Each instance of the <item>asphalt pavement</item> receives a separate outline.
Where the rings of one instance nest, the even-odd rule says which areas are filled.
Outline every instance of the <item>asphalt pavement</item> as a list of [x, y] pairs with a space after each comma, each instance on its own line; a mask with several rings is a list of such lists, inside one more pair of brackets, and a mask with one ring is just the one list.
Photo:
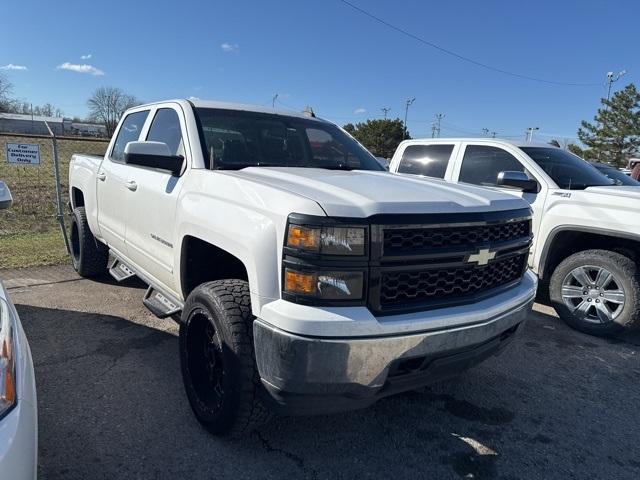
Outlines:
[[35, 363], [39, 412], [39, 479], [208, 479], [281, 478], [506, 479], [640, 479], [640, 334], [633, 333], [607, 339], [591, 337], [569, 329], [546, 307], [537, 305], [522, 334], [502, 356], [491, 358], [456, 381], [385, 399], [365, 410], [331, 416], [280, 418], [241, 440], [230, 441], [214, 438], [202, 429], [192, 414], [181, 384], [176, 323], [155, 318], [141, 305], [145, 286], [135, 281], [117, 285], [109, 279], [80, 280], [67, 266], [0, 272], [15, 302], [30, 343]]

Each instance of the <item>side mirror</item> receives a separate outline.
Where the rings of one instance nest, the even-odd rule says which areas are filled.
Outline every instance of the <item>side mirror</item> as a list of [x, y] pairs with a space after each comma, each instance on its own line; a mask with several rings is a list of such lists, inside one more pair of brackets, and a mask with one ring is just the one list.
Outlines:
[[11, 208], [13, 200], [9, 189], [3, 181], [0, 181], [0, 210]]
[[497, 184], [500, 186], [515, 188], [527, 193], [538, 193], [538, 184], [536, 180], [529, 177], [526, 173], [517, 171], [501, 171], [497, 177]]
[[167, 144], [162, 142], [146, 141], [137, 141], [127, 143], [124, 152], [124, 163], [138, 166], [169, 171], [173, 176], [178, 176], [181, 174], [184, 162], [184, 157], [177, 155], [172, 155]]

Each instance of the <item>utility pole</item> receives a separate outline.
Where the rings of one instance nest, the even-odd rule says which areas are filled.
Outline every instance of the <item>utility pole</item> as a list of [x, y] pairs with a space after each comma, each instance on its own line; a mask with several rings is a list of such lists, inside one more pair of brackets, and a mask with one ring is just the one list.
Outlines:
[[437, 127], [435, 122], [432, 123], [431, 132], [431, 138], [435, 138], [436, 137]]
[[275, 108], [275, 102], [277, 99], [279, 95], [280, 94], [276, 93], [273, 95], [272, 102], [272, 108]]
[[526, 130], [526, 141], [527, 143], [531, 143], [533, 139], [533, 132], [539, 130], [539, 127], [528, 127]]
[[488, 136], [489, 134], [489, 129], [487, 128], [482, 128], [482, 132], [484, 136]]
[[[616, 74], [615, 75], [613, 71], [607, 72], [607, 82], [608, 86], [607, 95], [607, 102], [610, 100], [610, 96], [613, 82], [616, 82], [623, 76], [627, 73], [626, 70], [622, 70]], [[605, 106], [605, 110], [608, 110], [608, 105]]]
[[405, 112], [404, 125], [404, 130], [403, 139], [406, 139], [408, 133], [407, 124], [408, 111], [409, 107], [413, 104], [416, 98], [414, 97], [406, 100]]
[[391, 108], [387, 107], [382, 107], [381, 109], [383, 112], [385, 121], [387, 119], [387, 115]]
[[496, 138], [497, 133], [496, 131], [492, 131], [491, 133], [491, 137], [494, 138]]
[[436, 120], [435, 124], [436, 128], [435, 134], [436, 132], [436, 137], [438, 138], [440, 137], [441, 125], [441, 121], [445, 116], [444, 114], [440, 113], [435, 115], [436, 119]]

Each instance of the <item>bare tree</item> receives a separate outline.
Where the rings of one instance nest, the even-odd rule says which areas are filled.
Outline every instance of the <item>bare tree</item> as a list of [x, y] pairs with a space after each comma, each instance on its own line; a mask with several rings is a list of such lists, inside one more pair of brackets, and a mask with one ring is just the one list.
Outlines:
[[114, 87], [99, 87], [93, 94], [87, 102], [89, 110], [89, 116], [91, 120], [96, 121], [105, 125], [108, 136], [112, 135], [122, 114], [128, 109], [141, 103], [137, 98], [124, 92], [120, 88]]
[[0, 74], [0, 112], [5, 112], [10, 111], [12, 104], [10, 97], [11, 91], [12, 93], [13, 85], [9, 81], [4, 75]]

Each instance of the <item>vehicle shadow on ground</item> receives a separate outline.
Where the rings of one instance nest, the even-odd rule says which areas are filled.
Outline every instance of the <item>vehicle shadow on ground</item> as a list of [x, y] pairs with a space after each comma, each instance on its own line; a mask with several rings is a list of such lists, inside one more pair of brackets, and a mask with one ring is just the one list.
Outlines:
[[[543, 478], [634, 476], [640, 465], [630, 452], [615, 445], [635, 444], [636, 437], [626, 415], [615, 415], [626, 405], [617, 393], [623, 384], [639, 385], [638, 371], [623, 371], [613, 350], [628, 348], [571, 332], [554, 317], [535, 315], [511, 349], [462, 376], [461, 380], [389, 398], [366, 410], [322, 417], [279, 418], [241, 440], [221, 440], [206, 433], [192, 415], [182, 388], [176, 336], [117, 316], [17, 305], [34, 357], [38, 392], [40, 444], [40, 479], [139, 478], [352, 478], [356, 476], [407, 478], [525, 478], [537, 473]], [[581, 382], [568, 388], [568, 377], [579, 376]], [[607, 438], [618, 432], [627, 431], [630, 438]], [[614, 412], [603, 421], [602, 409], [605, 405]], [[602, 375], [602, 361], [614, 375]], [[598, 361], [587, 354], [598, 351]]]

